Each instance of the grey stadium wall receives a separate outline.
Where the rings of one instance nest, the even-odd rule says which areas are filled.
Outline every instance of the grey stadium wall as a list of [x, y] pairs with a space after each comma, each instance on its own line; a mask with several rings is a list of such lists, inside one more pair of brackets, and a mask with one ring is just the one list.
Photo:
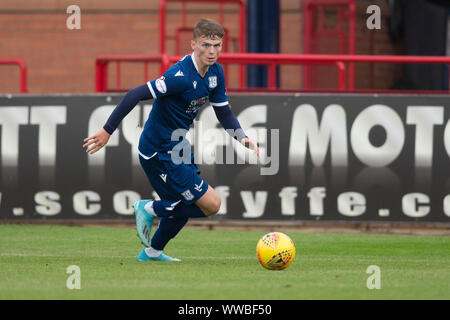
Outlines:
[[[211, 107], [202, 108], [188, 137], [192, 144], [196, 161], [202, 176], [222, 196], [222, 207], [213, 220], [274, 221], [404, 222], [450, 223], [450, 111], [447, 97], [442, 95], [307, 94], [231, 94], [229, 98], [234, 112], [248, 135], [258, 140], [263, 155], [257, 164], [252, 154], [230, 138], [217, 122]], [[139, 104], [124, 120], [105, 148], [91, 157], [82, 149], [83, 139], [101, 128], [112, 110], [121, 98], [122, 94], [93, 94], [86, 95], [0, 95], [0, 221], [104, 220], [133, 221], [132, 204], [136, 199], [156, 197], [139, 164], [137, 146], [142, 125], [151, 109], [151, 101]]]

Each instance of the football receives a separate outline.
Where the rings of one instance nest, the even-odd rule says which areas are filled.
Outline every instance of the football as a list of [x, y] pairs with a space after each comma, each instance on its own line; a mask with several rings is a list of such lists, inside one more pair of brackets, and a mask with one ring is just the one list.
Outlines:
[[279, 270], [287, 268], [291, 264], [294, 259], [296, 251], [294, 244], [290, 237], [283, 233], [279, 232], [272, 232], [263, 236], [258, 242], [256, 247], [256, 251], [257, 257], [261, 265], [265, 268], [271, 270]]

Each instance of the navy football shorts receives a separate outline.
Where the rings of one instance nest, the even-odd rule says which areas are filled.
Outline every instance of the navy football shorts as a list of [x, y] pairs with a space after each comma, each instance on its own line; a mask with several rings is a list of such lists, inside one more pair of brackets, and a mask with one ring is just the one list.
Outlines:
[[139, 160], [152, 186], [161, 199], [175, 202], [180, 200], [187, 205], [194, 203], [208, 190], [208, 184], [199, 175], [200, 171], [194, 163], [188, 164], [183, 163], [179, 164], [175, 164], [171, 159], [170, 154], [164, 153], [159, 153], [147, 160], [139, 155]]

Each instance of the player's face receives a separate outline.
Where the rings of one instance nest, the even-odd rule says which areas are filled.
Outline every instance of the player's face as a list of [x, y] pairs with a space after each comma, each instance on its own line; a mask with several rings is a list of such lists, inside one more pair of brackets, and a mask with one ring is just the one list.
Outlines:
[[201, 36], [191, 42], [192, 49], [194, 50], [196, 56], [200, 61], [200, 63], [206, 66], [210, 66], [214, 64], [217, 60], [222, 49], [222, 39], [217, 37], [215, 38], [209, 38]]

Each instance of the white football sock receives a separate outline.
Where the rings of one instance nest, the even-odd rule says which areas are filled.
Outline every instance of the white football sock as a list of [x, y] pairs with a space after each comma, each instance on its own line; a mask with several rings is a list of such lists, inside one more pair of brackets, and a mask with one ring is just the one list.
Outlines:
[[151, 201], [146, 204], [145, 204], [144, 208], [146, 211], [148, 213], [154, 216], [157, 216], [153, 208], [153, 201]]
[[147, 248], [145, 248], [145, 251], [148, 256], [151, 257], [155, 258], [159, 256], [163, 251], [164, 250], [157, 250], [151, 247]]

